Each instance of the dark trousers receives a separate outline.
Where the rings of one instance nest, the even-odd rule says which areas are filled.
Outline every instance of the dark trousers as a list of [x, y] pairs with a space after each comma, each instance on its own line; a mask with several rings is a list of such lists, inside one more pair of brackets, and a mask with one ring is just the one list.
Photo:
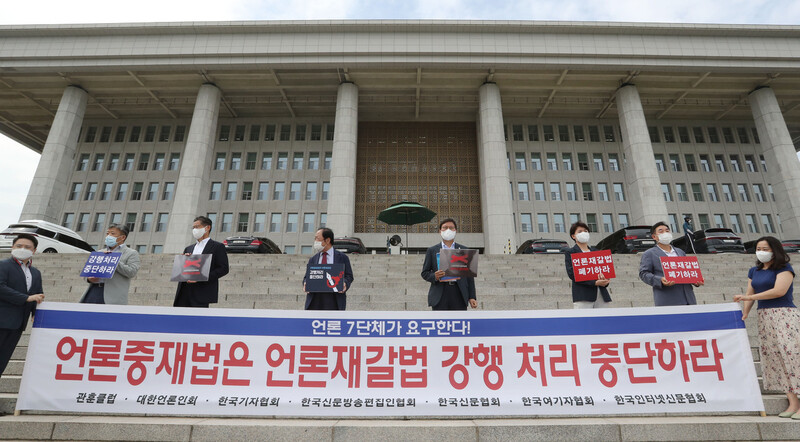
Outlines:
[[174, 307], [181, 307], [204, 308], [209, 308], [209, 303], [199, 302], [189, 295], [182, 290], [176, 297], [173, 304]]
[[101, 304], [105, 304], [104, 299], [104, 286], [96, 284], [91, 284], [89, 289], [86, 295], [82, 301], [82, 303]]
[[335, 292], [329, 292], [327, 293], [311, 293], [312, 297], [310, 304], [306, 310], [339, 310]]
[[[24, 328], [14, 330], [12, 329], [0, 329], [0, 377], [1, 377], [8, 364], [24, 330]], [[24, 323], [27, 326], [27, 317]]]
[[467, 306], [459, 289], [456, 284], [449, 284], [445, 283], [441, 299], [438, 304], [432, 307], [433, 311], [442, 310], [467, 310]]

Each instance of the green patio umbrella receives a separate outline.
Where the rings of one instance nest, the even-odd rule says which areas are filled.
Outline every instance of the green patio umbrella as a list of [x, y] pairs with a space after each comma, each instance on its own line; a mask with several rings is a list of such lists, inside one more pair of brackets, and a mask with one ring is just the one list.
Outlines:
[[436, 216], [436, 213], [424, 206], [416, 202], [404, 201], [395, 204], [381, 211], [377, 219], [390, 225], [406, 225], [406, 247], [408, 247], [408, 226], [428, 222]]

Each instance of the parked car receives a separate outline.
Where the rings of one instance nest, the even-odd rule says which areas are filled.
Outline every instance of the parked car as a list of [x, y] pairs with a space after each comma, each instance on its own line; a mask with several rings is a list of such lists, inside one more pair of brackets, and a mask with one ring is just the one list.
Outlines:
[[333, 246], [335, 250], [345, 253], [362, 254], [366, 254], [366, 248], [363, 243], [359, 238], [355, 237], [342, 237], [336, 238], [334, 240]]
[[679, 247], [687, 253], [707, 254], [710, 253], [745, 253], [745, 248], [740, 237], [730, 229], [724, 228], [711, 228], [694, 232], [694, 252], [685, 235], [679, 236], [672, 241], [673, 247]]
[[529, 254], [552, 253], [564, 253], [570, 248], [567, 242], [563, 240], [549, 239], [531, 239], [526, 241], [517, 249], [516, 254]]
[[244, 236], [227, 237], [223, 242], [228, 253], [249, 253], [272, 254], [278, 254], [282, 253], [279, 247], [272, 241], [264, 237]]
[[[781, 240], [782, 245], [786, 253], [800, 253], [800, 240]], [[745, 253], [754, 254], [757, 240], [753, 240], [744, 243]]]
[[635, 253], [645, 251], [655, 246], [656, 242], [650, 235], [651, 226], [643, 226], [629, 226], [621, 229], [609, 235], [596, 244], [597, 249], [602, 250], [609, 250], [613, 253]]
[[12, 224], [2, 232], [0, 232], [0, 252], [10, 252], [14, 237], [21, 233], [31, 234], [37, 238], [38, 242], [37, 253], [88, 253], [96, 250], [83, 240], [77, 233], [70, 229], [48, 222], [40, 220], [25, 220], [16, 224]]

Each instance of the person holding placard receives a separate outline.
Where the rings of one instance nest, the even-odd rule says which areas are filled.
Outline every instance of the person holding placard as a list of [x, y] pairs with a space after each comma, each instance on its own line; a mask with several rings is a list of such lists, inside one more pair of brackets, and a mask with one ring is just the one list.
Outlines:
[[800, 421], [800, 401], [797, 396], [800, 392], [800, 313], [793, 302], [793, 280], [796, 274], [789, 263], [790, 259], [779, 240], [769, 235], [758, 239], [756, 243], [756, 266], [751, 268], [748, 273], [748, 287], [745, 295], [734, 295], [734, 302], [744, 301], [742, 319], [748, 318], [754, 301], [758, 300], [758, 333], [761, 344], [760, 351], [762, 368], [763, 386], [765, 390], [785, 391], [789, 402], [788, 408], [778, 416]]
[[431, 283], [428, 293], [428, 305], [434, 310], [466, 310], [468, 305], [473, 308], [477, 308], [476, 292], [474, 278], [470, 277], [459, 278], [455, 277], [446, 277], [444, 270], [439, 270], [439, 254], [442, 249], [452, 248], [459, 249], [466, 249], [463, 245], [455, 243], [456, 229], [456, 222], [450, 217], [439, 222], [439, 230], [442, 241], [427, 250], [421, 274], [422, 278]]
[[574, 274], [572, 260], [573, 254], [578, 254], [586, 252], [596, 251], [598, 249], [589, 246], [590, 236], [588, 225], [579, 221], [570, 226], [570, 236], [576, 243], [565, 255], [565, 265], [567, 274], [572, 281], [572, 293], [573, 305], [575, 309], [599, 308], [610, 307], [612, 301], [607, 288], [610, 282], [601, 272], [597, 280], [576, 281]]
[[658, 222], [652, 226], [650, 233], [652, 238], [656, 241], [656, 245], [642, 254], [639, 271], [639, 276], [642, 281], [653, 287], [654, 305], [659, 306], [693, 305], [697, 304], [692, 286], [698, 287], [704, 284], [702, 280], [693, 284], [678, 284], [665, 278], [660, 258], [666, 256], [671, 257], [686, 256], [684, 251], [679, 248], [673, 248], [671, 244], [673, 237], [668, 225], [663, 222]]
[[104, 304], [127, 305], [131, 279], [135, 277], [140, 267], [140, 258], [138, 252], [124, 244], [129, 233], [127, 226], [119, 224], [113, 224], [108, 227], [105, 239], [105, 253], [121, 253], [120, 257], [112, 277], [107, 279], [93, 277], [87, 278], [89, 286], [79, 302], [83, 303]]
[[211, 254], [211, 261], [208, 281], [193, 281], [179, 282], [173, 306], [178, 307], [191, 307], [208, 308], [210, 303], [218, 303], [219, 279], [229, 273], [229, 265], [227, 253], [223, 244], [213, 240], [209, 237], [213, 222], [207, 217], [199, 216], [194, 219], [192, 226], [192, 236], [196, 239], [196, 243], [185, 247], [184, 255], [194, 255]]
[[315, 253], [308, 261], [307, 268], [313, 265], [343, 264], [343, 275], [335, 280], [331, 279], [332, 286], [337, 286], [342, 282], [342, 290], [337, 292], [333, 290], [324, 292], [306, 292], [306, 277], [303, 281], [303, 288], [306, 293], [305, 310], [346, 310], [346, 292], [354, 280], [353, 273], [349, 259], [346, 254], [333, 249], [334, 234], [332, 230], [326, 227], [317, 230], [313, 247]]

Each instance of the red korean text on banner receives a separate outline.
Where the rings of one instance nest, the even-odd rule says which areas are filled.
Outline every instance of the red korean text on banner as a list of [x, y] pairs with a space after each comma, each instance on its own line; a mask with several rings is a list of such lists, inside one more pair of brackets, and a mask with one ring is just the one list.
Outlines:
[[576, 282], [591, 280], [599, 280], [601, 273], [605, 279], [611, 279], [615, 277], [615, 271], [610, 250], [595, 251], [582, 253], [573, 253], [571, 256], [574, 278]]
[[669, 281], [681, 284], [692, 283], [698, 283], [704, 280], [701, 273], [697, 257], [691, 257], [685, 256], [683, 257], [661, 257], [661, 263], [665, 278]]

